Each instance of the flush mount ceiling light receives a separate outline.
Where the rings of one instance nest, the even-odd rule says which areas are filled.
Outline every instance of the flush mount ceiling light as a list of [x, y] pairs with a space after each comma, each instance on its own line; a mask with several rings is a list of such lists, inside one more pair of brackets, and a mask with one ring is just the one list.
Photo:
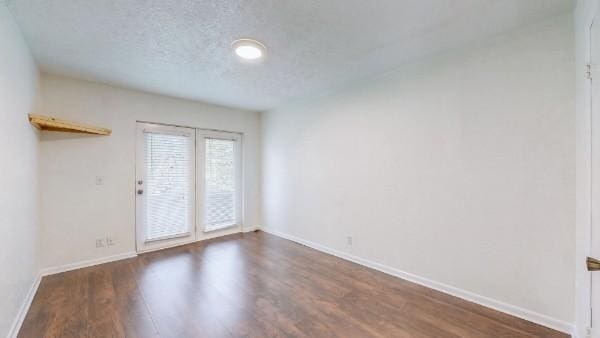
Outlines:
[[266, 48], [263, 44], [255, 40], [251, 39], [238, 39], [232, 43], [232, 47], [236, 55], [242, 59], [250, 61], [257, 61], [263, 58], [265, 54]]

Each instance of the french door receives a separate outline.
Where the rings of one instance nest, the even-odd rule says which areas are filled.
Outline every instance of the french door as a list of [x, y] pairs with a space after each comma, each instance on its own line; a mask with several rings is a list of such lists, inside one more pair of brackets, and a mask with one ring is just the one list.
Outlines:
[[234, 133], [209, 131], [198, 129], [146, 123], [137, 123], [136, 160], [136, 243], [138, 252], [149, 251], [183, 244], [210, 237], [241, 231], [241, 143], [240, 134]]
[[214, 237], [213, 234], [227, 230], [233, 231], [241, 230], [241, 180], [240, 135], [233, 133], [198, 130], [196, 135], [197, 143], [197, 152], [198, 158], [196, 167], [198, 188], [198, 211], [197, 224], [201, 227], [197, 237], [201, 238]]

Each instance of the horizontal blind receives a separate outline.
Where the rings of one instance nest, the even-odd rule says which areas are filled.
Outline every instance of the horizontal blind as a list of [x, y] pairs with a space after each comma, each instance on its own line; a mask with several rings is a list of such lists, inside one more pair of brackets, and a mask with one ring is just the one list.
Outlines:
[[191, 138], [183, 135], [152, 133], [146, 132], [145, 136], [146, 152], [146, 218], [146, 241], [178, 236], [189, 232], [191, 228], [189, 215], [193, 206], [193, 187], [192, 176], [194, 165], [191, 153], [193, 146]]
[[206, 153], [205, 166], [205, 194], [206, 201], [205, 205], [206, 225], [206, 230], [214, 229], [236, 224], [236, 208], [235, 197], [236, 193], [235, 174], [235, 141], [227, 139], [205, 138]]

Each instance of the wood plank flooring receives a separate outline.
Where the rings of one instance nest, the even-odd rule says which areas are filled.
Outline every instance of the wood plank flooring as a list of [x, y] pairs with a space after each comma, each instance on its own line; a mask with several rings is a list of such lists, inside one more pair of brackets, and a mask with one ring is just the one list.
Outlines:
[[567, 335], [337, 258], [262, 232], [235, 235], [141, 255], [135, 258], [45, 277], [42, 282], [20, 332], [19, 337], [261, 337], [547, 337], [567, 337]]

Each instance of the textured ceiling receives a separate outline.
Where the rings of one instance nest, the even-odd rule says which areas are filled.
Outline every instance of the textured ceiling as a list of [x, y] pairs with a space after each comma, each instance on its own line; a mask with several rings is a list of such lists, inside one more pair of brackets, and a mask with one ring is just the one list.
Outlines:
[[[390, 70], [419, 56], [479, 39], [573, 9], [573, 0], [252, 0], [7, 0], [8, 5], [25, 36], [39, 65], [43, 71], [163, 94], [254, 110], [272, 109], [291, 99], [320, 94], [347, 83]], [[244, 64], [235, 59], [230, 48], [231, 42], [242, 37], [252, 37], [264, 43], [268, 49], [268, 58], [259, 64]]]

